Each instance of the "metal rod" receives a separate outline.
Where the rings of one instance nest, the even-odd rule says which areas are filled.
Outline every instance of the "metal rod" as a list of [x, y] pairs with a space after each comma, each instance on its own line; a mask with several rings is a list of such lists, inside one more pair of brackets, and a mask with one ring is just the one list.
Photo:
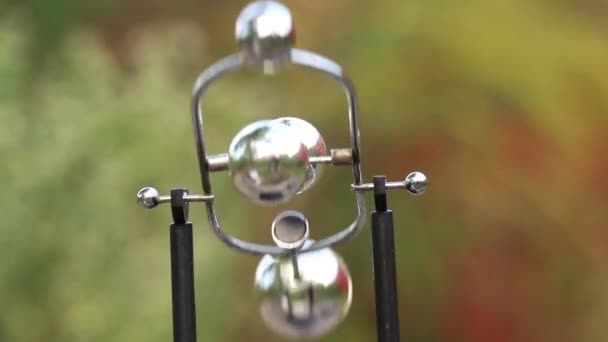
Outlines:
[[372, 214], [372, 234], [375, 294], [377, 329], [377, 342], [400, 342], [399, 327], [397, 282], [395, 248], [393, 221], [392, 211], [387, 209], [386, 187], [386, 178], [383, 176], [376, 176], [373, 178], [374, 184], [374, 197], [376, 209]]
[[[369, 191], [374, 190], [374, 184], [372, 183], [364, 183], [358, 185], [352, 184], [351, 186], [351, 190], [356, 191]], [[385, 187], [387, 189], [406, 189], [407, 185], [405, 181], [400, 181], [398, 182], [386, 182]]]
[[[392, 182], [385, 182], [383, 186], [384, 189], [404, 189], [412, 195], [417, 196], [424, 194], [426, 190], [428, 185], [428, 181], [426, 177], [423, 173], [419, 172], [411, 172], [405, 179], [404, 181]], [[375, 188], [375, 184], [369, 183], [362, 184], [351, 184], [351, 190], [358, 192], [374, 190]]]
[[[331, 149], [329, 155], [317, 156], [313, 156], [309, 158], [309, 162], [314, 165], [319, 164], [332, 164], [336, 166], [345, 165], [352, 165], [352, 152], [350, 148], [338, 148], [336, 149]], [[227, 171], [229, 168], [229, 156], [226, 152], [221, 154], [211, 155], [207, 157], [207, 163], [209, 172], [214, 172]]]
[[170, 225], [171, 276], [172, 288], [173, 326], [173, 338], [174, 342], [196, 342], [196, 315], [195, 304], [193, 252], [192, 223], [188, 222], [188, 207], [184, 199], [187, 190], [183, 189], [173, 189], [171, 192], [172, 201], [171, 201], [174, 223]]
[[313, 157], [309, 157], [309, 163], [312, 164], [332, 164], [332, 157], [330, 156], [315, 156]]
[[[182, 199], [186, 202], [205, 202], [210, 201], [214, 199], [214, 195], [191, 195], [185, 194]], [[171, 203], [172, 199], [171, 200], [171, 196], [159, 196], [157, 202], [158, 204]]]

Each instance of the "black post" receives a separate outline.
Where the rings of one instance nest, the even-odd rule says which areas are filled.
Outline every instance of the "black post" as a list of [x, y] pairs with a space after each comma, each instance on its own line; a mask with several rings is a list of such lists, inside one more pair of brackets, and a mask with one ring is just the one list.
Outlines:
[[395, 247], [392, 211], [387, 209], [386, 183], [386, 177], [382, 176], [373, 177], [374, 189], [375, 210], [372, 214], [372, 234], [375, 293], [377, 328], [377, 342], [400, 342], [399, 329], [398, 304]]
[[192, 225], [188, 220], [188, 204], [183, 200], [183, 196], [187, 193], [187, 189], [171, 189], [171, 207], [174, 223], [170, 225], [171, 274], [172, 284], [173, 326], [173, 338], [174, 342], [196, 342], [196, 321], [195, 302], [193, 261], [193, 248]]

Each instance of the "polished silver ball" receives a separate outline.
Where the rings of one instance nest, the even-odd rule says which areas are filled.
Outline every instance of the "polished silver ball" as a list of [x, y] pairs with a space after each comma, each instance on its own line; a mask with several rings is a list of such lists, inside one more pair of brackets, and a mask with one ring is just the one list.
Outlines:
[[[323, 156], [328, 154], [327, 149], [324, 139], [316, 128], [311, 124], [305, 120], [293, 117], [284, 117], [276, 119], [276, 120], [293, 128], [300, 139], [306, 148], [309, 157]], [[311, 187], [316, 181], [320, 175], [322, 165], [318, 164], [314, 165], [310, 163], [307, 173], [305, 181], [298, 193], [302, 193]]]
[[270, 62], [276, 66], [289, 58], [290, 51], [295, 41], [295, 31], [291, 14], [288, 8], [282, 4], [274, 1], [257, 1], [250, 4], [243, 9], [237, 18], [236, 25], [235, 34], [237, 42], [247, 58], [256, 63], [263, 63]]
[[271, 120], [261, 120], [247, 126], [238, 133], [232, 141], [229, 148], [229, 169], [236, 187], [251, 200], [259, 204], [270, 205], [288, 201], [294, 194], [300, 190], [305, 180], [309, 164], [307, 150], [292, 128], [277, 121]]
[[138, 191], [137, 195], [138, 205], [143, 208], [147, 209], [151, 209], [157, 206], [159, 202], [159, 197], [160, 197], [159, 193], [155, 188], [149, 187], [145, 187]]
[[[259, 300], [259, 308], [262, 319], [269, 328], [275, 332], [288, 338], [314, 338], [322, 336], [330, 331], [343, 320], [349, 310], [352, 299], [352, 282], [348, 269], [340, 257], [330, 247], [320, 250], [298, 254], [293, 257], [280, 257], [264, 256], [257, 267], [255, 279], [255, 287]], [[293, 264], [297, 260], [297, 269]], [[304, 248], [310, 244], [310, 239]]]
[[426, 191], [428, 184], [427, 177], [423, 173], [419, 172], [412, 172], [406, 177], [405, 182], [405, 187], [408, 192], [414, 195], [422, 195]]

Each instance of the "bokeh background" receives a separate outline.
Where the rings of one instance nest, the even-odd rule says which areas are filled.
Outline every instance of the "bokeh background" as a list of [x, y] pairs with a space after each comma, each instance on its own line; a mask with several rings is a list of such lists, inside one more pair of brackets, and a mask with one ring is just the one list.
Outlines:
[[[410, 1], [289, 0], [298, 30], [298, 47], [314, 50], [341, 63], [354, 81], [360, 94], [363, 175], [385, 174], [394, 181], [417, 169], [426, 173], [432, 182], [427, 195], [417, 198], [393, 191], [389, 201], [396, 215], [402, 341], [599, 342], [608, 340], [608, 73], [608, 3], [602, 0]], [[141, 186], [155, 186], [164, 193], [181, 186], [200, 192], [189, 112], [190, 91], [197, 74], [214, 61], [236, 50], [233, 35], [234, 20], [246, 1], [175, 0], [82, 1], [78, 0], [1, 0], [0, 13], [0, 342], [59, 341], [171, 341], [171, 311], [168, 236], [169, 208], [145, 211], [136, 206], [135, 194]], [[275, 78], [248, 71], [222, 80], [209, 91], [206, 124], [211, 153], [224, 152], [236, 131], [253, 120], [289, 114], [307, 119], [319, 128], [332, 148], [348, 144], [347, 115], [342, 92], [328, 79], [306, 70], [290, 69]], [[229, 251], [210, 234], [201, 206], [193, 206], [199, 341], [282, 341], [263, 326], [251, 291], [257, 258]], [[354, 283], [354, 302], [349, 317], [323, 341], [374, 341], [375, 331], [369, 226], [354, 242], [337, 248], [350, 267]], [[289, 205], [307, 214], [315, 238], [335, 232], [351, 221], [355, 213], [348, 168], [327, 168], [319, 184]], [[288, 206], [264, 210], [250, 204], [236, 191], [227, 174], [213, 175], [220, 219], [229, 232], [253, 241], [270, 242], [268, 226], [274, 214]]]

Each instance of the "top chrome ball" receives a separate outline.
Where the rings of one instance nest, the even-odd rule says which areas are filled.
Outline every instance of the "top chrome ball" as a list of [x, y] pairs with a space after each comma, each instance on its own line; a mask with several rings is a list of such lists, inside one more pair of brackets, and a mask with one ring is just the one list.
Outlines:
[[274, 1], [257, 1], [250, 4], [243, 9], [237, 18], [236, 25], [235, 34], [237, 42], [247, 58], [254, 63], [264, 64], [268, 62], [275, 67], [289, 58], [289, 54], [295, 40], [295, 30], [291, 14], [288, 8], [282, 4]]
[[301, 188], [304, 183], [309, 164], [307, 151], [293, 128], [274, 120], [261, 120], [247, 126], [238, 133], [232, 141], [229, 148], [229, 169], [236, 187], [251, 200], [259, 204], [270, 205], [287, 201]]

